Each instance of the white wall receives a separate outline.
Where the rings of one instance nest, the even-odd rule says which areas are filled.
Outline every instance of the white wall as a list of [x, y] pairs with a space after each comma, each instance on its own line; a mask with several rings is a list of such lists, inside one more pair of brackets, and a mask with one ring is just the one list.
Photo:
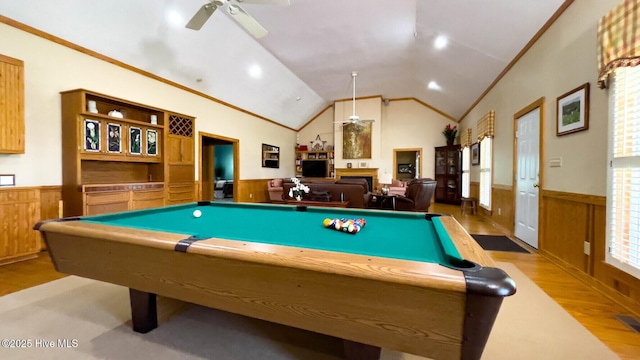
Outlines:
[[[83, 88], [128, 100], [196, 117], [196, 130], [229, 137], [240, 139], [240, 179], [282, 177], [293, 173], [293, 151], [283, 151], [280, 169], [261, 168], [261, 144], [266, 143], [278, 146], [285, 150], [295, 148], [295, 132], [185, 91], [111, 64], [4, 24], [0, 23], [0, 52], [4, 55], [23, 60], [25, 67], [25, 154], [15, 155], [0, 154], [0, 174], [16, 174], [16, 186], [60, 185], [62, 181], [61, 164], [61, 128], [60, 91]], [[200, 148], [196, 142], [196, 151]]]
[[[447, 124], [456, 125], [456, 123], [419, 103], [413, 100], [402, 100], [390, 101], [388, 106], [383, 106], [382, 99], [378, 98], [357, 100], [356, 107], [356, 113], [362, 119], [375, 119], [372, 130], [372, 159], [361, 159], [368, 162], [370, 168], [378, 168], [379, 175], [386, 173], [393, 173], [393, 150], [403, 148], [423, 148], [423, 157], [421, 163], [423, 177], [434, 178], [434, 160], [435, 154], [434, 147], [446, 145], [446, 140], [441, 133]], [[356, 168], [358, 160], [350, 159], [342, 159], [342, 125], [333, 122], [347, 119], [353, 112], [351, 101], [340, 101], [335, 103], [335, 117], [331, 107], [321, 114], [299, 132], [300, 144], [307, 145], [320, 133], [323, 140], [330, 139], [327, 143], [335, 145], [335, 168], [345, 168], [349, 161]]]
[[[463, 120], [461, 124], [463, 128], [472, 127], [474, 139], [476, 135], [476, 121], [490, 110], [496, 110], [496, 123], [494, 147], [494, 184], [513, 185], [513, 136], [514, 114], [541, 97], [545, 98], [543, 141], [542, 149], [544, 162], [540, 164], [544, 174], [543, 189], [605, 196], [606, 191], [607, 105], [607, 92], [597, 88], [596, 32], [598, 20], [613, 7], [619, 4], [620, 0], [582, 0], [574, 2], [532, 47]], [[560, 137], [556, 137], [556, 103], [557, 97], [587, 82], [590, 82], [590, 118], [588, 130]], [[549, 168], [549, 159], [562, 157], [562, 167]], [[477, 167], [472, 167], [471, 181], [479, 181], [479, 175]]]
[[383, 107], [383, 116], [381, 146], [381, 157], [380, 162], [383, 166], [381, 173], [388, 172], [393, 173], [393, 149], [404, 148], [422, 148], [421, 170], [423, 178], [435, 178], [435, 147], [446, 145], [446, 139], [442, 133], [447, 124], [459, 125], [449, 119], [413, 100], [404, 100], [400, 101], [390, 101], [389, 106]]

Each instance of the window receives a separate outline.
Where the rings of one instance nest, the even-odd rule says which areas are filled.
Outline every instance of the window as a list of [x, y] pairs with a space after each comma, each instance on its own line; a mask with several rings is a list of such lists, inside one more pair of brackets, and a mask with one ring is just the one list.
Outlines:
[[470, 196], [470, 149], [468, 146], [464, 148], [463, 147], [462, 152], [462, 197], [466, 198]]
[[620, 67], [615, 70], [612, 85], [609, 92], [609, 165], [607, 183], [607, 242], [606, 262], [640, 279], [640, 67]]
[[491, 199], [492, 177], [492, 138], [488, 137], [484, 137], [480, 142], [480, 178], [479, 201], [479, 205], [491, 211]]

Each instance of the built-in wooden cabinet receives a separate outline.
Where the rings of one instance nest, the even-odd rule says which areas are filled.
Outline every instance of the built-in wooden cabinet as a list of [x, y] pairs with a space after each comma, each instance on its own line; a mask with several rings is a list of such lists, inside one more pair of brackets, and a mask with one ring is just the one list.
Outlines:
[[452, 146], [435, 147], [435, 179], [437, 183], [435, 193], [435, 202], [454, 204], [460, 204], [461, 194], [461, 179], [462, 175], [461, 166], [461, 150], [460, 145], [450, 145]]
[[40, 203], [40, 190], [33, 187], [28, 188], [10, 187], [0, 187], [0, 264], [8, 263], [35, 257], [41, 249], [39, 232], [32, 230], [34, 225], [41, 220]]
[[[295, 177], [303, 177], [304, 161], [307, 160], [322, 161], [326, 162], [326, 169], [324, 177], [333, 178], [335, 177], [334, 159], [334, 150], [315, 150], [311, 151], [301, 150], [296, 150], [295, 163]], [[321, 177], [320, 175], [315, 177]]]
[[24, 66], [23, 61], [6, 56], [0, 54], [0, 130], [0, 153], [15, 154], [23, 154], [25, 151], [25, 130], [24, 97]]
[[141, 210], [149, 208], [164, 206], [165, 200], [165, 190], [164, 183], [133, 183], [129, 184], [111, 184], [89, 185], [83, 186], [82, 191], [84, 199], [84, 215], [97, 215], [115, 212], [134, 210]]
[[195, 142], [194, 133], [195, 121], [193, 117], [173, 113], [168, 116], [168, 133], [166, 137], [166, 142], [167, 162], [165, 171], [167, 186], [167, 204], [171, 205], [195, 201]]
[[[93, 215], [118, 211], [139, 209], [164, 205], [171, 197], [168, 184], [175, 182], [194, 184], [194, 159], [193, 118], [153, 107], [82, 89], [61, 92], [62, 106], [63, 201], [64, 216]], [[183, 127], [188, 125], [191, 136], [186, 136]], [[177, 119], [187, 119], [186, 124]], [[168, 135], [176, 130], [181, 133]], [[187, 165], [191, 168], [178, 168]], [[193, 195], [188, 201], [195, 200]]]

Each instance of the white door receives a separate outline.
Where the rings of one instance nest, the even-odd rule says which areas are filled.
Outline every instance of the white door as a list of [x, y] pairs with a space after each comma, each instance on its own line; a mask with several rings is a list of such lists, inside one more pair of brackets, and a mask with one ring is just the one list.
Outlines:
[[516, 184], [517, 188], [515, 218], [515, 236], [535, 248], [538, 248], [538, 212], [539, 190], [539, 167], [540, 109], [539, 107], [517, 119], [517, 155]]

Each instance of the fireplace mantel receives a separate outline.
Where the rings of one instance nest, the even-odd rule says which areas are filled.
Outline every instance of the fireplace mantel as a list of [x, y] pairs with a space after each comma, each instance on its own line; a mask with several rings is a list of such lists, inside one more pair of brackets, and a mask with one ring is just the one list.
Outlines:
[[340, 179], [343, 176], [355, 176], [372, 177], [372, 181], [373, 187], [378, 187], [378, 168], [336, 168], [335, 173], [336, 179]]

